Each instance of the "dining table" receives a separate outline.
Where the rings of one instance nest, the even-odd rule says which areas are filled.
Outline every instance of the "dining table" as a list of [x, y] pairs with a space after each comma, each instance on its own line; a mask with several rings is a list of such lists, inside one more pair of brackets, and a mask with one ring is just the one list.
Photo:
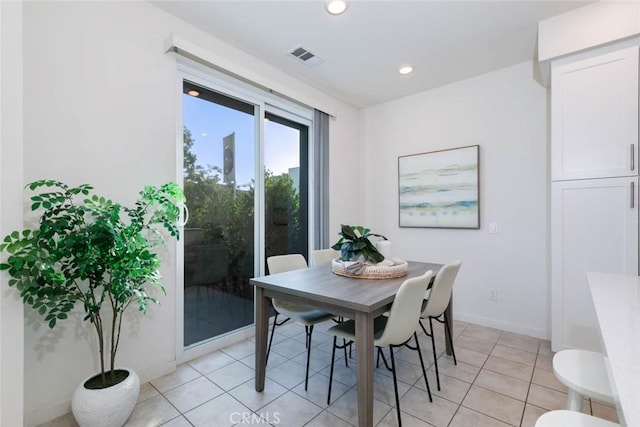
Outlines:
[[[249, 281], [255, 288], [256, 319], [255, 328], [255, 391], [262, 392], [265, 386], [266, 360], [270, 305], [270, 298], [283, 299], [308, 304], [338, 316], [355, 319], [355, 333], [358, 425], [362, 427], [373, 427], [373, 390], [374, 348], [373, 344], [374, 326], [374, 319], [390, 309], [398, 289], [407, 278], [419, 276], [431, 269], [434, 277], [443, 265], [434, 263], [408, 261], [407, 276], [379, 279], [367, 279], [348, 277], [333, 273], [331, 264], [253, 278]], [[452, 322], [451, 307], [448, 307], [448, 321]]]

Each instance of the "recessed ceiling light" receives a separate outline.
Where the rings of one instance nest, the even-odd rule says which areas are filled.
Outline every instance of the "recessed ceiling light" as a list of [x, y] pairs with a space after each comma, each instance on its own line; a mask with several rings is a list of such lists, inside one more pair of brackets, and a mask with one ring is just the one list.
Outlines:
[[413, 72], [414, 68], [412, 66], [408, 65], [405, 65], [400, 67], [399, 66], [398, 73], [402, 75], [407, 75]]
[[200, 93], [196, 90], [189, 90], [187, 93], [188, 95], [196, 97], [199, 96]]
[[326, 9], [330, 14], [334, 15], [338, 15], [344, 12], [347, 8], [348, 4], [347, 0], [328, 0], [325, 4]]

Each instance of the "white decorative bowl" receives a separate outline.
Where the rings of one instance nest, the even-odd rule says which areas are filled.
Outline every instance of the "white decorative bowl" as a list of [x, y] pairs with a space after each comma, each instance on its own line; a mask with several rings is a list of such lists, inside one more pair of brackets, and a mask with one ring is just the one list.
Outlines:
[[361, 261], [343, 261], [337, 258], [332, 261], [332, 272], [336, 274], [348, 277], [366, 279], [384, 279], [402, 277], [407, 275], [408, 263], [403, 260], [393, 258], [384, 260], [380, 263], [376, 264], [368, 264]]

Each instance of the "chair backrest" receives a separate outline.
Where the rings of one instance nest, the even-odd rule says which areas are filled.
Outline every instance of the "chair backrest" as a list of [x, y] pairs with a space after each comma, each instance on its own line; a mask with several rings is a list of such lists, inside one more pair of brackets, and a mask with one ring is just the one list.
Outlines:
[[299, 254], [288, 254], [286, 255], [282, 255], [272, 256], [267, 258], [267, 265], [269, 270], [269, 274], [275, 274], [294, 270], [307, 268], [307, 263], [303, 255]]
[[319, 266], [331, 263], [333, 259], [334, 259], [340, 256], [340, 252], [330, 248], [328, 249], [313, 250], [311, 253], [311, 266]]
[[[267, 258], [267, 265], [269, 270], [269, 274], [275, 274], [295, 270], [307, 268], [307, 263], [303, 255], [299, 254], [288, 254], [286, 255], [282, 255], [272, 256]], [[281, 312], [281, 303], [276, 299], [272, 299], [272, 303], [277, 312]]]
[[389, 313], [387, 322], [384, 330], [380, 337], [374, 340], [375, 345], [379, 346], [398, 345], [407, 341], [414, 333], [418, 326], [423, 296], [429, 283], [434, 273], [430, 270], [420, 276], [407, 279], [399, 288]]
[[433, 286], [431, 288], [427, 302], [421, 315], [424, 318], [429, 317], [438, 317], [444, 312], [449, 303], [451, 296], [454, 282], [461, 265], [461, 260], [456, 261], [456, 262], [443, 266], [439, 271], [434, 280]]

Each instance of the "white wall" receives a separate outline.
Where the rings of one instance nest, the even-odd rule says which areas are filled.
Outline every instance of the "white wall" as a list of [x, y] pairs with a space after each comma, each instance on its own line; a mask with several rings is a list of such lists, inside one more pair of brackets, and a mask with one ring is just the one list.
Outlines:
[[[0, 236], [4, 236], [12, 231], [20, 228], [22, 221], [22, 80], [22, 2], [0, 2], [0, 201]], [[7, 285], [8, 276], [4, 272], [0, 276], [0, 426], [23, 426], [23, 363], [24, 348], [23, 341], [24, 333], [23, 306], [18, 293]]]
[[[463, 265], [454, 289], [454, 316], [458, 319], [545, 338], [549, 336], [548, 235], [547, 101], [546, 90], [533, 80], [533, 62], [526, 62], [515, 66], [366, 109], [362, 112], [360, 124], [364, 153], [364, 213], [362, 223], [392, 240], [395, 254], [404, 259], [420, 261], [450, 262], [461, 258]], [[398, 203], [397, 160], [399, 156], [475, 144], [480, 144], [480, 194], [481, 228], [477, 230], [398, 228]], [[488, 301], [489, 288], [498, 290], [498, 301]], [[489, 234], [489, 222], [498, 222], [499, 234]]]
[[329, 240], [331, 245], [338, 241], [341, 224], [352, 224], [359, 223], [362, 217], [363, 193], [354, 189], [361, 183], [359, 178], [367, 165], [360, 160], [363, 154], [361, 149], [359, 128], [357, 126], [359, 115], [357, 111], [344, 109], [337, 119], [332, 119], [330, 123], [330, 182], [329, 186], [330, 204], [330, 225]]
[[[337, 118], [331, 124], [331, 172], [352, 181], [342, 159], [357, 154], [356, 110], [170, 16], [147, 2], [26, 2], [24, 13], [24, 142], [25, 183], [43, 177], [58, 179], [73, 184], [92, 183], [100, 193], [126, 203], [132, 201], [145, 183], [159, 184], [175, 179], [178, 172], [176, 166], [176, 68], [173, 56], [164, 54], [163, 44], [171, 33], [175, 33], [248, 69], [257, 70], [268, 79], [285, 84], [308, 99], [317, 99], [336, 106]], [[25, 333], [25, 411], [28, 425], [44, 421], [67, 411], [73, 388], [97, 369], [97, 361], [87, 342], [92, 339], [91, 331], [72, 322], [64, 323], [51, 332], [39, 318], [29, 313]], [[145, 382], [175, 368], [175, 244], [163, 255], [167, 297], [161, 297], [161, 306], [153, 306], [145, 317], [139, 317], [127, 326], [119, 354], [119, 365], [134, 368]], [[358, 211], [357, 200], [337, 190], [332, 196], [331, 222]]]

